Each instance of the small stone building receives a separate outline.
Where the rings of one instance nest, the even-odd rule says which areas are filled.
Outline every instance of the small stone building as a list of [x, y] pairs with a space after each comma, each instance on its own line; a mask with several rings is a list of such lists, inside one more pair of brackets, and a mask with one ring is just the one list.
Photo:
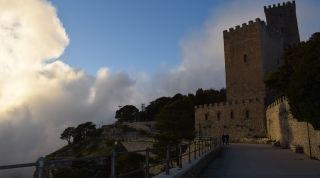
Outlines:
[[296, 15], [296, 5], [295, 1], [264, 7], [267, 23], [257, 18], [253, 21], [237, 26], [228, 30], [223, 31], [225, 60], [227, 101], [223, 103], [215, 103], [207, 105], [195, 106], [195, 128], [199, 136], [220, 136], [224, 133], [229, 133], [231, 140], [237, 140], [247, 138], [265, 137], [267, 133], [266, 120], [266, 106], [271, 103], [274, 99], [275, 94], [268, 90], [264, 83], [266, 76], [277, 69], [283, 63], [282, 56], [285, 47], [300, 42], [299, 34]]

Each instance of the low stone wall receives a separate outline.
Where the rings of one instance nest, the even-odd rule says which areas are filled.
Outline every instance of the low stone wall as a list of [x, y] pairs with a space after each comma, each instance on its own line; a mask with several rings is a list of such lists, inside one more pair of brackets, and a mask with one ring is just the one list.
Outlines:
[[176, 168], [170, 169], [170, 173], [171, 174], [167, 175], [164, 173], [161, 174], [154, 177], [155, 178], [195, 178], [199, 177], [200, 174], [209, 163], [211, 161], [216, 157], [220, 155], [223, 147], [219, 146], [212, 151], [205, 154], [195, 160], [191, 160], [193, 161], [190, 163], [187, 162], [182, 165], [183, 168]]
[[311, 156], [320, 159], [320, 130], [315, 130], [312, 125], [305, 122], [300, 122], [295, 118], [293, 116], [290, 112], [290, 108], [288, 103], [285, 98], [281, 98], [277, 100], [267, 108], [266, 112], [268, 136], [271, 140], [279, 141], [282, 146], [287, 147], [296, 148], [294, 147], [299, 146], [303, 147], [304, 153], [310, 156], [311, 151]]

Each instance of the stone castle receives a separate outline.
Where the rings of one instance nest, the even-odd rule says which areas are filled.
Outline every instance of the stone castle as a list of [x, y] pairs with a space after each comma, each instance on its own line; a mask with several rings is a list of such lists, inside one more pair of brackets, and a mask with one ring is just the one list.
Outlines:
[[255, 21], [250, 21], [237, 26], [228, 30], [223, 31], [225, 60], [227, 101], [222, 103], [216, 103], [205, 105], [195, 106], [195, 128], [199, 136], [208, 136], [219, 137], [224, 133], [228, 133], [233, 142], [245, 138], [267, 137], [267, 128], [266, 109], [275, 99], [275, 94], [267, 89], [264, 83], [266, 76], [277, 69], [283, 62], [282, 56], [285, 48], [289, 46], [300, 42], [296, 13], [296, 6], [295, 1], [284, 3], [264, 7], [266, 22], [265, 22], [256, 17]]

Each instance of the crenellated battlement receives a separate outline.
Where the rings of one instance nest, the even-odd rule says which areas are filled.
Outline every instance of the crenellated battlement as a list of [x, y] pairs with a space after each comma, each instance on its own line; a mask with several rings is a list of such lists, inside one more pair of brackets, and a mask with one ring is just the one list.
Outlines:
[[258, 103], [263, 102], [263, 100], [258, 98], [254, 98], [256, 99], [248, 99], [238, 100], [234, 100], [223, 102], [215, 103], [200, 105], [195, 106], [195, 109], [208, 108], [214, 108], [230, 106], [235, 106], [244, 105], [252, 103]]
[[229, 30], [224, 30], [223, 32], [224, 36], [228, 34], [241, 31], [245, 31], [252, 27], [255, 27], [257, 24], [262, 26], [266, 26], [266, 25], [265, 21], [261, 20], [260, 18], [256, 18], [255, 21], [251, 20], [247, 23], [243, 23], [240, 27], [240, 25], [238, 25], [233, 28], [234, 27], [229, 28]]
[[281, 8], [285, 8], [283, 7], [288, 8], [288, 7], [291, 8], [295, 8], [295, 1], [287, 1], [289, 2], [285, 2], [271, 5], [265, 6], [264, 5], [264, 10], [265, 12], [268, 11], [275, 9]]
[[268, 104], [267, 109], [269, 109], [279, 105], [280, 104], [284, 104], [282, 103], [287, 102], [287, 98], [284, 96], [282, 96], [280, 97], [273, 102], [269, 105]]

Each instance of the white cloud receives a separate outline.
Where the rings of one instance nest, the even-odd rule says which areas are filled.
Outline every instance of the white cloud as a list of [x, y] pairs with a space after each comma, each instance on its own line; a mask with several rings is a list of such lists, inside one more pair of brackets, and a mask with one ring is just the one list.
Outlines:
[[[10, 164], [35, 161], [39, 156], [43, 156], [53, 151], [62, 145], [59, 135], [65, 127], [87, 121], [110, 123], [114, 121], [114, 112], [119, 104], [132, 103], [139, 100], [135, 94], [135, 83], [126, 73], [110, 73], [106, 67], [98, 71], [96, 77], [89, 76], [82, 70], [76, 70], [56, 58], [62, 54], [69, 41], [68, 37], [62, 24], [57, 16], [55, 8], [46, 0], [0, 0], [0, 117], [0, 151], [1, 157], [0, 164]], [[15, 170], [16, 177], [31, 177], [18, 170]], [[0, 172], [4, 178], [4, 172]]]

